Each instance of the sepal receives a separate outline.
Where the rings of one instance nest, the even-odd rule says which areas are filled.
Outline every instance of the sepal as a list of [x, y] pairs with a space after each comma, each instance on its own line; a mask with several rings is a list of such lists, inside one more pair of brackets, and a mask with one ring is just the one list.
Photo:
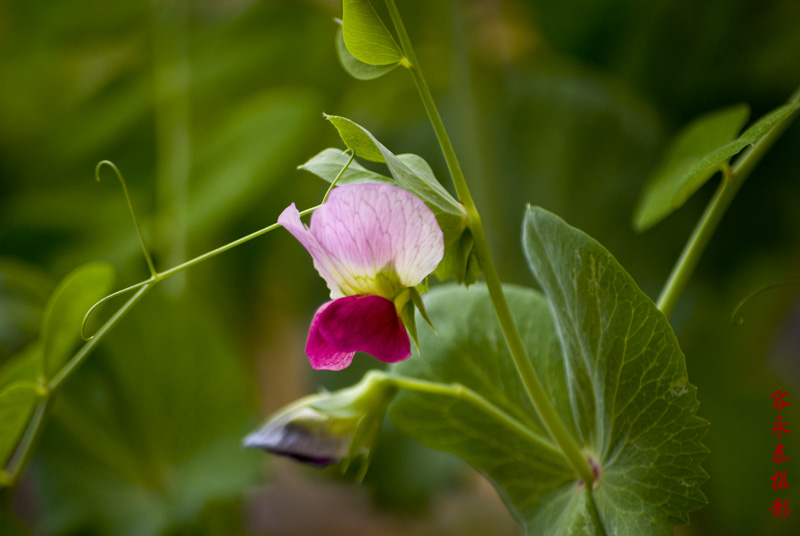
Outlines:
[[398, 315], [406, 329], [409, 336], [414, 343], [418, 352], [419, 350], [418, 337], [416, 327], [415, 310], [413, 296], [413, 292], [417, 289], [407, 288], [395, 298], [394, 303]]

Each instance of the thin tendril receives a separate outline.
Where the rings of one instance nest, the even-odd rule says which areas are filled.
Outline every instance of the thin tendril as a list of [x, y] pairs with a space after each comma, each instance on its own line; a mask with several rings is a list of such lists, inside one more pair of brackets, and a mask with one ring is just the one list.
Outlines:
[[766, 284], [759, 287], [750, 292], [746, 297], [741, 300], [732, 313], [731, 320], [734, 325], [742, 325], [744, 321], [743, 316], [737, 316], [739, 312], [744, 306], [748, 302], [753, 298], [762, 293], [768, 290], [800, 283], [800, 279], [792, 279], [792, 280], [781, 282]]
[[116, 174], [121, 184], [128, 206], [131, 216], [135, 226], [142, 249], [150, 272], [153, 277], [158, 276], [149, 252], [145, 244], [142, 232], [136, 217], [124, 177], [115, 164], [107, 160], [103, 160], [97, 164], [95, 171], [96, 180], [100, 183], [100, 171], [103, 165], [110, 167]]
[[[253, 233], [197, 257], [191, 260], [160, 273], [156, 272], [142, 240], [142, 245], [150, 267], [152, 276], [148, 279], [113, 293], [96, 302], [85, 314], [81, 324], [80, 335], [84, 341], [91, 341], [94, 336], [86, 336], [85, 328], [89, 318], [96, 308], [112, 298], [137, 289], [146, 285], [156, 283], [201, 261], [212, 257], [216, 255], [280, 227], [277, 222]], [[354, 160], [355, 152], [349, 148], [344, 154], [350, 154], [349, 159], [331, 183], [320, 204], [300, 212], [301, 217], [310, 214], [325, 204], [331, 192]], [[116, 171], [122, 183], [130, 207], [130, 202], [124, 180], [114, 164], [109, 161], [103, 161], [98, 164], [97, 172], [102, 164], [106, 164]], [[133, 216], [133, 208], [130, 212]], [[137, 231], [139, 230], [137, 223]]]
[[344, 174], [351, 164], [355, 157], [355, 151], [351, 149], [347, 149], [344, 154], [350, 153], [350, 157], [348, 161], [345, 165], [340, 171], [331, 183], [331, 184], [325, 194], [322, 201], [319, 206], [324, 205], [327, 200], [330, 193], [340, 179]]
[[110, 299], [120, 295], [134, 290], [148, 284], [156, 281], [155, 277], [149, 279], [123, 289], [117, 291], [103, 298], [94, 304], [85, 314], [81, 324], [80, 335], [83, 341], [87, 342], [93, 339], [93, 335], [86, 337], [85, 330], [86, 324], [89, 318], [95, 309]]

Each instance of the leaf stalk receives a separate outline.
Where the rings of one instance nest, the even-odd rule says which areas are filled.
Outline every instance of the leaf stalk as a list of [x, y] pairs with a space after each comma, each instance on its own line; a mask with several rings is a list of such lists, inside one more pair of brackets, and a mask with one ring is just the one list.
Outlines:
[[[795, 112], [776, 125], [761, 138], [746, 149], [736, 160], [733, 165], [722, 167], [723, 177], [720, 184], [683, 249], [657, 301], [658, 308], [668, 317], [672, 314], [714, 232], [718, 227], [725, 213], [739, 190], [755, 167], [788, 127], [799, 113]], [[800, 87], [790, 98], [788, 103], [800, 101]]]

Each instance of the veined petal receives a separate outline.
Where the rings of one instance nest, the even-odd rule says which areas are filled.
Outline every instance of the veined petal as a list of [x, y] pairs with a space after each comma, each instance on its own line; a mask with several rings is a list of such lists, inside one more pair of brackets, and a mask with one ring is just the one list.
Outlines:
[[362, 183], [339, 186], [332, 191], [327, 202], [313, 213], [309, 228], [304, 227], [294, 206], [286, 209], [278, 221], [302, 243], [314, 258], [315, 266], [330, 288], [332, 298], [360, 294], [372, 294], [391, 299], [402, 289], [415, 286], [437, 267], [444, 254], [443, 235], [434, 215], [420, 199], [400, 188], [389, 184]]
[[278, 218], [278, 223], [293, 235], [306, 249], [311, 255], [316, 269], [320, 275], [326, 282], [331, 292], [331, 298], [337, 298], [343, 296], [339, 283], [345, 279], [339, 273], [337, 267], [324, 247], [318, 242], [316, 238], [302, 222], [298, 211], [294, 203], [289, 206], [284, 210]]
[[443, 235], [433, 214], [421, 200], [409, 192], [390, 184], [366, 184], [343, 185], [332, 191], [326, 204], [315, 212], [311, 220], [311, 232], [341, 264], [350, 268], [355, 276], [370, 279], [388, 267], [396, 273], [403, 288], [415, 286], [434, 270], [443, 257], [444, 248]]
[[392, 302], [379, 296], [371, 295], [344, 297], [324, 304], [318, 309], [311, 324], [306, 350], [314, 369], [341, 370], [349, 365], [356, 351], [365, 352], [384, 362], [395, 362], [411, 357], [410, 340]]

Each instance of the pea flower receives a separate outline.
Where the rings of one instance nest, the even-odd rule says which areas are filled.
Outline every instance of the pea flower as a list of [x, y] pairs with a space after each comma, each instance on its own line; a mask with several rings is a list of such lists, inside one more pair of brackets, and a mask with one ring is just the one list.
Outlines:
[[365, 352], [384, 362], [396, 362], [411, 356], [409, 336], [399, 313], [409, 300], [409, 290], [417, 286], [437, 267], [444, 254], [443, 235], [431, 210], [416, 196], [394, 185], [373, 183], [341, 185], [332, 190], [326, 203], [313, 213], [309, 227], [304, 225], [294, 204], [285, 209], [277, 220], [311, 253], [316, 270], [327, 283], [332, 301], [326, 302], [317, 310], [311, 323], [306, 349], [313, 369], [340, 370], [349, 365], [357, 351]]

